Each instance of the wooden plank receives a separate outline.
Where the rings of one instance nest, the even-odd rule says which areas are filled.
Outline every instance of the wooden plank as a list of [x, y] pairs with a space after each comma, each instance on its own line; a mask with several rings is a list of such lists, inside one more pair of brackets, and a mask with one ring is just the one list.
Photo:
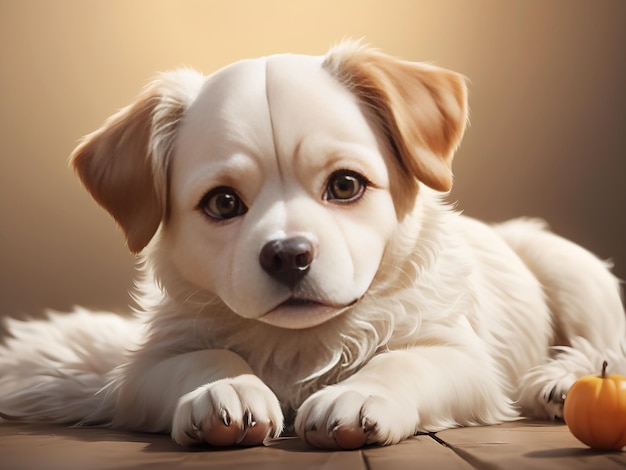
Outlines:
[[102, 470], [148, 468], [152, 470], [189, 469], [207, 469], [300, 470], [312, 469], [339, 470], [368, 470], [362, 450], [343, 452], [321, 451], [309, 447], [298, 438], [282, 438], [268, 442], [266, 446], [245, 448], [223, 449], [198, 448], [193, 450], [185, 449], [171, 442], [170, 436], [120, 432], [106, 429], [90, 428], [69, 429], [57, 426], [18, 424], [0, 424], [0, 470]]
[[471, 470], [472, 466], [458, 456], [450, 449], [442, 445], [428, 435], [419, 435], [392, 446], [365, 448], [363, 453], [369, 469], [374, 470], [436, 469], [455, 470]]
[[[304, 470], [313, 469], [336, 470], [368, 470], [361, 450], [347, 451], [330, 451], [318, 450], [310, 447], [297, 437], [288, 437], [279, 439], [268, 441], [264, 447], [257, 448], [254, 456], [262, 466], [263, 470]], [[257, 463], [252, 468], [257, 469]]]
[[514, 422], [495, 426], [462, 428], [444, 431], [436, 434], [437, 438], [450, 447], [461, 457], [476, 468], [488, 470], [497, 468], [516, 469], [556, 469], [560, 468], [571, 470], [592, 468], [605, 470], [618, 469], [623, 470], [626, 466], [626, 452], [604, 452], [592, 450], [574, 438], [564, 424], [538, 423], [527, 421]]
[[[102, 470], [114, 468], [122, 463], [128, 467], [133, 466], [138, 460], [138, 456], [151, 461], [150, 453], [144, 451], [150, 447], [150, 435], [143, 439], [132, 435], [117, 433], [102, 429], [70, 429], [59, 427], [38, 425], [2, 424], [0, 428], [0, 468], [10, 470], [27, 470], [48, 469], [52, 470], [77, 469]], [[175, 460], [181, 461], [182, 456], [178, 455], [168, 461], [170, 467]], [[161, 469], [167, 466], [159, 464], [156, 468]]]

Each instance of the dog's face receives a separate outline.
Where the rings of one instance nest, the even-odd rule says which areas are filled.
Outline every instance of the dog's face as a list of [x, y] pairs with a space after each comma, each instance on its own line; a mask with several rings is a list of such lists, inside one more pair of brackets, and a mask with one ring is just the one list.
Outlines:
[[94, 196], [121, 223], [133, 252], [142, 249], [161, 226], [159, 251], [171, 269], [195, 290], [216, 294], [235, 314], [285, 328], [309, 328], [342, 313], [366, 294], [400, 225], [416, 200], [418, 180], [438, 190], [449, 190], [451, 155], [463, 132], [466, 117], [465, 90], [462, 78], [441, 69], [399, 61], [358, 46], [344, 44], [326, 57], [286, 55], [238, 62], [206, 78], [187, 70], [169, 75], [154, 83], [134, 105], [122, 111], [75, 150], [74, 165]]
[[163, 240], [172, 262], [183, 276], [197, 286], [216, 292], [227, 305], [239, 315], [286, 327], [309, 327], [330, 318], [355, 302], [364, 294], [376, 273], [385, 247], [397, 223], [397, 216], [390, 190], [390, 172], [397, 168], [387, 143], [376, 134], [355, 96], [321, 68], [322, 59], [302, 56], [279, 56], [240, 62], [211, 77], [187, 112], [179, 129], [171, 164], [170, 195], [171, 218], [164, 229]]

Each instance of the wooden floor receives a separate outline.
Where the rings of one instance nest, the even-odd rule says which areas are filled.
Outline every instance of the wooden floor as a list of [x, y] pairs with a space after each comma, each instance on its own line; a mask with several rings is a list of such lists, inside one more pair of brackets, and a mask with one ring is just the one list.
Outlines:
[[302, 470], [309, 469], [340, 470], [365, 469], [369, 470], [440, 469], [593, 469], [626, 469], [626, 448], [618, 452], [598, 452], [590, 450], [576, 440], [564, 425], [524, 422], [515, 423], [488, 427], [454, 429], [431, 435], [419, 435], [397, 445], [388, 447], [371, 447], [356, 451], [337, 452], [313, 450], [295, 437], [286, 437], [268, 442], [264, 447], [218, 450], [207, 449], [190, 451], [184, 450], [173, 444], [167, 436], [143, 434], [131, 434], [103, 429], [70, 429], [47, 426], [0, 423], [0, 470], [38, 469], [57, 470], [174, 469], [207, 469]]

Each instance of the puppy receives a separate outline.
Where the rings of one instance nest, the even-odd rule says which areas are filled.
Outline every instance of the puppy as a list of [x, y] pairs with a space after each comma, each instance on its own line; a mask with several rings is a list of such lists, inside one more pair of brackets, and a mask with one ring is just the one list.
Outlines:
[[120, 111], [81, 143], [72, 155], [72, 164], [92, 196], [111, 214], [125, 233], [129, 249], [140, 256], [141, 279], [137, 292], [139, 310], [133, 319], [78, 310], [69, 315], [51, 314], [47, 321], [7, 321], [12, 335], [0, 352], [0, 411], [5, 419], [110, 426], [121, 429], [168, 433], [182, 446], [205, 443], [215, 446], [258, 445], [293, 423], [296, 433], [314, 447], [352, 449], [368, 444], [394, 444], [420, 431], [512, 420], [522, 416], [561, 418], [563, 399], [576, 377], [597, 372], [606, 358], [610, 369], [626, 372], [626, 323], [618, 282], [604, 263], [582, 248], [547, 231], [539, 220], [518, 220], [492, 227], [459, 214], [443, 201], [452, 184], [451, 161], [467, 123], [467, 91], [463, 76], [434, 66], [400, 60], [349, 41], [331, 49], [325, 57], [282, 55], [238, 62], [206, 77], [190, 69], [161, 74], [130, 106]]

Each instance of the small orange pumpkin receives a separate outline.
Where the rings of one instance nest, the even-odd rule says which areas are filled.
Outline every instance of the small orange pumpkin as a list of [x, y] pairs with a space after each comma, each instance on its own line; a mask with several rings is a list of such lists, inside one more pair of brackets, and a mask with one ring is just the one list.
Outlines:
[[601, 376], [585, 376], [574, 383], [567, 394], [564, 405], [564, 419], [572, 434], [578, 439], [592, 448], [606, 450], [618, 450], [626, 445], [626, 377], [621, 375], [606, 375], [607, 362], [604, 360]]

